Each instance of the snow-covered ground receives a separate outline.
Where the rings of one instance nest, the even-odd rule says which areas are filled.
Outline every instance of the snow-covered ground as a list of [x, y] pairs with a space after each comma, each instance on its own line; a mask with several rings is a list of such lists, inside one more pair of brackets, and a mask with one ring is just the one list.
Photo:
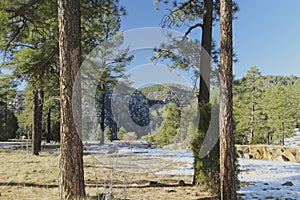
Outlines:
[[298, 147], [296, 146], [300, 147], [300, 133], [299, 129], [295, 129], [295, 131], [294, 136], [290, 138], [286, 138], [285, 141], [285, 145], [288, 146]]
[[253, 160], [247, 159], [239, 159], [241, 173], [239, 175], [240, 182], [250, 184], [247, 186], [242, 186], [239, 192], [240, 194], [244, 194], [243, 199], [300, 199], [300, 163], [296, 163], [279, 161]]
[[98, 162], [98, 165], [124, 171], [142, 173], [168, 174], [179, 175], [193, 175], [193, 155], [191, 151], [187, 150], [174, 150], [165, 148], [161, 148], [151, 147], [147, 145], [149, 143], [139, 142], [135, 142], [130, 145], [120, 142], [112, 142], [101, 146], [97, 145], [85, 145], [85, 152], [90, 153], [94, 156], [96, 162]]
[[[240, 189], [239, 193], [244, 195], [241, 197], [248, 200], [253, 199], [291, 199], [300, 200], [300, 163], [287, 162], [281, 161], [262, 160], [246, 159], [239, 159], [240, 169], [241, 171], [239, 175], [239, 178], [243, 185]], [[300, 133], [299, 129], [295, 131], [294, 136], [285, 140], [285, 145], [287, 146], [300, 147]]]
[[[238, 193], [241, 194], [242, 199], [248, 200], [257, 199], [300, 199], [300, 163], [296, 163], [279, 161], [271, 161], [248, 159], [239, 159], [240, 169], [239, 179], [242, 185]], [[133, 169], [140, 172], [145, 172], [159, 174], [186, 175], [193, 175], [193, 155], [191, 151], [187, 150], [175, 150], [160, 148], [147, 148], [134, 146], [128, 146], [116, 143], [112, 143], [102, 147], [92, 146], [88, 147], [87, 150], [95, 150], [105, 153], [103, 154], [96, 154], [101, 161], [106, 160], [100, 155], [115, 158], [114, 166], [109, 166], [122, 170], [128, 170]], [[109, 165], [112, 163], [106, 162], [105, 165]]]

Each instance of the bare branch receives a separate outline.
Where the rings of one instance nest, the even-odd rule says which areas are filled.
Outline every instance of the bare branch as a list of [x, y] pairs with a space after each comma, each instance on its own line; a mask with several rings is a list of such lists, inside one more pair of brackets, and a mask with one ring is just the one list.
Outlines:
[[202, 23], [198, 23], [194, 25], [189, 27], [190, 28], [186, 31], [185, 36], [185, 37], [189, 35], [192, 30], [198, 27], [199, 27], [203, 28], [203, 24]]

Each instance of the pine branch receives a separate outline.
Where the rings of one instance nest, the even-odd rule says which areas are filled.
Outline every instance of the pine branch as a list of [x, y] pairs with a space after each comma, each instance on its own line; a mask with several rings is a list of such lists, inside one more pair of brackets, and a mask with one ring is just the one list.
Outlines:
[[13, 15], [8, 19], [12, 19], [22, 15], [24, 15], [25, 12], [31, 7], [40, 1], [41, 0], [32, 0], [30, 1], [26, 4], [25, 4], [17, 9], [16, 10], [10, 9], [6, 9], [6, 12], [13, 13], [15, 14]]
[[[185, 2], [184, 2], [178, 7], [173, 10], [169, 9], [168, 10], [170, 13], [164, 16], [161, 22], [162, 27], [165, 27], [168, 23], [168, 27], [169, 26], [174, 23], [173, 22], [174, 19], [171, 19], [175, 17], [172, 17], [174, 13], [181, 11], [183, 11], [186, 15], [186, 11], [184, 11], [188, 8], [186, 7], [191, 7], [194, 0], [190, 0]], [[181, 21], [185, 19], [180, 19]]]

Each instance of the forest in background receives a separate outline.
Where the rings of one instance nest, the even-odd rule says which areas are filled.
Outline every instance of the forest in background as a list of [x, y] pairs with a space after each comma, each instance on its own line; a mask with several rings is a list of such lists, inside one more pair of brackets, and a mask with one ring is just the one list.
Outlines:
[[[234, 81], [233, 118], [234, 116], [234, 135], [236, 144], [284, 144], [284, 138], [292, 136], [294, 128], [299, 128], [300, 118], [300, 79], [295, 76], [262, 76], [258, 67], [251, 67], [245, 76]], [[5, 74], [1, 74], [0, 85], [1, 90], [0, 97], [1, 120], [0, 123], [0, 139], [4, 141], [25, 136], [30, 135], [32, 120], [32, 101], [33, 95], [29, 86], [23, 91], [17, 90], [17, 86], [12, 75]], [[173, 143], [176, 130], [179, 126], [180, 112], [177, 104], [170, 102], [167, 107], [160, 106], [158, 113], [152, 112], [153, 119], [157, 119], [161, 118], [163, 122], [163, 127], [152, 129], [154, 131], [148, 140], [155, 143], [159, 146], [164, 146]], [[46, 140], [49, 130], [51, 134], [50, 140], [59, 141], [59, 105], [54, 101], [58, 96], [58, 91], [53, 97], [47, 93], [43, 115], [43, 139]], [[158, 85], [142, 88], [141, 92], [148, 97], [158, 94], [155, 98], [158, 100], [163, 100], [167, 98], [170, 92], [169, 86]], [[173, 86], [172, 90], [179, 98], [191, 93], [191, 89], [178, 86]], [[84, 134], [84, 140], [99, 139], [100, 136], [94, 135], [99, 131]], [[190, 126], [185, 137], [191, 139], [192, 133], [195, 128]], [[121, 132], [132, 131], [123, 127]], [[108, 121], [104, 127], [110, 127], [112, 126]], [[123, 136], [118, 136], [119, 140]]]
[[293, 131], [295, 128], [299, 128], [300, 118], [300, 79], [295, 76], [263, 76], [259, 70], [259, 68], [254, 66], [249, 69], [246, 75], [242, 78], [234, 81], [233, 111], [234, 125], [234, 132], [236, 143], [241, 144], [277, 144], [284, 145], [284, 139], [293, 135]]

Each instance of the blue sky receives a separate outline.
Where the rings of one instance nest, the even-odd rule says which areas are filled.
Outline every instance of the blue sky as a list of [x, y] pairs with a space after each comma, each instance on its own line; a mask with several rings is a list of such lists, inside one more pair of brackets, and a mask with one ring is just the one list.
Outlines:
[[[300, 0], [294, 0], [283, 1], [275, 0], [252, 0], [250, 1], [242, 0], [237, 2], [241, 10], [237, 14], [238, 19], [234, 21], [233, 27], [234, 29], [234, 47], [238, 57], [238, 62], [234, 64], [234, 73], [237, 78], [243, 77], [251, 66], [258, 66], [263, 75], [293, 75], [300, 76], [300, 25], [299, 21], [300, 17]], [[148, 27], [155, 27], [160, 26], [161, 19], [167, 12], [164, 5], [157, 12], [152, 0], [126, 0], [121, 2], [125, 7], [129, 14], [122, 19], [122, 30], [127, 30], [135, 28]], [[219, 41], [219, 26], [217, 23], [213, 31], [213, 39]], [[192, 37], [196, 37], [200, 34], [199, 30], [193, 32]], [[183, 32], [184, 30], [176, 29]]]

